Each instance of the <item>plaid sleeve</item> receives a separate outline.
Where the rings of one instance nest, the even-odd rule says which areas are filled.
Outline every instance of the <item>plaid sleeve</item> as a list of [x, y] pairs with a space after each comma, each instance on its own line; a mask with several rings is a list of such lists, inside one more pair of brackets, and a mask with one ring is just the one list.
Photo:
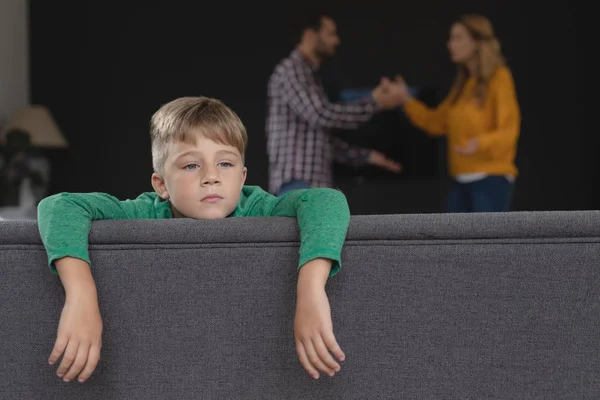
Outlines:
[[314, 76], [295, 64], [288, 67], [282, 80], [282, 98], [300, 118], [312, 125], [319, 125], [326, 128], [353, 129], [358, 127], [370, 119], [374, 113], [378, 111], [378, 107], [374, 99], [370, 97], [362, 101], [349, 104], [343, 104], [331, 103], [327, 98], [321, 87], [315, 81]]
[[371, 150], [357, 146], [351, 145], [345, 141], [337, 137], [332, 137], [332, 145], [334, 157], [334, 161], [340, 164], [343, 164], [352, 167], [360, 167], [368, 164], [368, 160], [371, 152]]

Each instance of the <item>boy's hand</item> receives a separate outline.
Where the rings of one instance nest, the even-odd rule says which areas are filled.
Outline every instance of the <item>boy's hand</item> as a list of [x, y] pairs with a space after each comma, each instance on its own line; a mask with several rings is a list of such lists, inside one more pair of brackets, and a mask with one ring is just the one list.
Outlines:
[[67, 383], [77, 377], [80, 383], [88, 379], [98, 364], [100, 356], [102, 329], [102, 321], [100, 315], [95, 284], [88, 264], [81, 260], [70, 258], [64, 258], [56, 261], [57, 270], [65, 288], [66, 296], [65, 304], [61, 315], [55, 344], [48, 361], [51, 366], [63, 355], [62, 359], [56, 374]]
[[338, 362], [331, 356], [330, 351], [336, 356], [338, 360], [343, 361], [345, 357], [333, 334], [330, 306], [325, 290], [325, 286], [331, 267], [331, 261], [326, 259], [317, 259], [309, 262], [300, 269], [298, 281], [298, 289], [295, 322], [295, 334], [297, 354], [303, 367], [314, 378], [318, 380], [320, 371], [332, 377], [341, 368]]

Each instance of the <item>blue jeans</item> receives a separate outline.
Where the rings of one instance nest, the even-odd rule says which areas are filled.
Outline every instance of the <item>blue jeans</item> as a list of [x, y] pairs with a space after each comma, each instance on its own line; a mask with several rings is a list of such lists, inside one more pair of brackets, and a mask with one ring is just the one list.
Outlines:
[[279, 197], [291, 191], [301, 189], [307, 189], [311, 187], [309, 183], [305, 181], [299, 180], [293, 180], [282, 184], [277, 194], [278, 198]]
[[450, 191], [447, 202], [447, 212], [452, 213], [487, 212], [506, 212], [510, 210], [514, 184], [503, 176], [489, 176], [484, 179], [468, 183], [452, 182]]

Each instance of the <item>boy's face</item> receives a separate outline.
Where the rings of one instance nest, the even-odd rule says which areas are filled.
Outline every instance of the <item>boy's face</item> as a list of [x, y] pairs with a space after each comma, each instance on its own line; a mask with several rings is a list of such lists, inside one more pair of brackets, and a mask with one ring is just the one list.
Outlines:
[[214, 219], [225, 218], [234, 211], [239, 201], [241, 191], [246, 180], [246, 170], [242, 161], [242, 156], [236, 148], [228, 145], [220, 144], [206, 138], [200, 134], [196, 134], [196, 144], [174, 143], [170, 145], [162, 176], [156, 173], [152, 174], [152, 184], [157, 193], [164, 199], [169, 199], [172, 205], [174, 216], [198, 219]]

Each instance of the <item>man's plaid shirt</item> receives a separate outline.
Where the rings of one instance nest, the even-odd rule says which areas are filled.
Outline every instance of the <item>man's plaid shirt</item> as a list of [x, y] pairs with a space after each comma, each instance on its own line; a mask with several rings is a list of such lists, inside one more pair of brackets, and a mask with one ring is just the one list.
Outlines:
[[350, 145], [329, 133], [330, 128], [347, 129], [354, 129], [367, 122], [378, 109], [376, 102], [371, 98], [347, 104], [336, 104], [329, 101], [318, 77], [316, 69], [296, 49], [277, 65], [269, 80], [268, 88], [267, 143], [267, 151], [269, 159], [269, 191], [275, 195], [283, 183], [295, 180], [307, 181], [313, 187], [333, 187], [332, 166], [333, 161], [353, 166], [363, 165], [369, 156], [370, 150]]

